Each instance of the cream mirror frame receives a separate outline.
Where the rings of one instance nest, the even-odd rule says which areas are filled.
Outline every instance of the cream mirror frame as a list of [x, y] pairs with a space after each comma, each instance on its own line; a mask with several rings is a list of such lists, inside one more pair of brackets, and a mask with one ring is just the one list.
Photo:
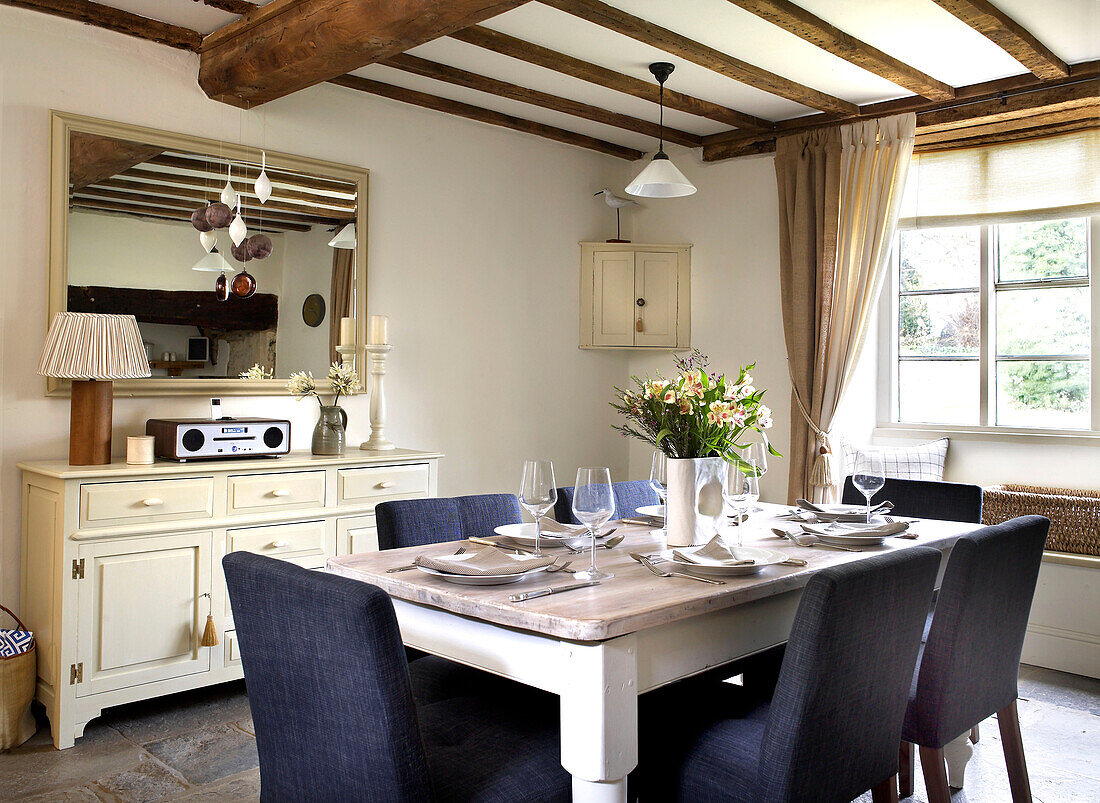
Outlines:
[[[61, 112], [51, 111], [49, 274], [46, 327], [56, 314], [67, 309], [68, 281], [70, 134], [76, 132], [136, 142], [175, 151], [189, 152], [197, 155], [250, 162], [257, 161], [259, 148]], [[329, 177], [355, 184], [357, 189], [355, 215], [356, 246], [354, 252], [355, 368], [364, 379], [364, 349], [367, 337], [367, 220], [369, 171], [363, 168], [267, 150], [267, 163], [289, 171]], [[119, 396], [179, 396], [286, 395], [286, 379], [184, 378], [151, 378], [114, 381], [114, 395]], [[46, 396], [65, 396], [70, 394], [70, 380], [47, 377]], [[327, 379], [318, 379], [318, 392], [331, 393], [331, 386]]]

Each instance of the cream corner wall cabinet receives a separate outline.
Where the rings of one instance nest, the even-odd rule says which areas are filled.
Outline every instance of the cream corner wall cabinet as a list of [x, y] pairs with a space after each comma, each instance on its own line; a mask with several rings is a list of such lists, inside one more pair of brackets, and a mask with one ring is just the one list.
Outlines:
[[690, 245], [581, 242], [579, 344], [581, 348], [690, 348]]
[[[374, 508], [379, 502], [436, 495], [439, 453], [398, 449], [378, 455], [315, 456], [296, 452], [278, 459], [129, 465], [119, 461], [103, 466], [74, 467], [63, 461], [22, 462], [22, 618], [35, 633], [38, 646], [37, 699], [46, 707], [56, 747], [70, 747], [103, 708], [244, 677], [220, 561], [227, 552], [243, 550], [279, 558], [313, 570], [323, 568], [328, 557], [377, 550]], [[219, 645], [199, 646], [209, 609], [218, 628]]]

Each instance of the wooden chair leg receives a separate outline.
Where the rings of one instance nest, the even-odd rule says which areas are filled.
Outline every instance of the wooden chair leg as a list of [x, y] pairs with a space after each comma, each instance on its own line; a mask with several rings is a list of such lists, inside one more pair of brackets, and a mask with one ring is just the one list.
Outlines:
[[903, 799], [910, 797], [914, 794], [915, 774], [915, 744], [902, 741], [899, 752], [899, 797]]
[[970, 734], [970, 740], [972, 744], [977, 744], [980, 739], [980, 725], [976, 725], [971, 728]]
[[929, 803], [950, 803], [950, 792], [948, 787], [945, 761], [942, 749], [928, 748], [920, 745], [919, 750], [920, 761], [925, 781]]
[[1005, 756], [1013, 803], [1031, 803], [1032, 799], [1024, 754], [1016, 701], [997, 712], [998, 723]]
[[872, 799], [873, 803], [899, 803], [898, 791], [894, 775], [890, 777], [872, 787]]

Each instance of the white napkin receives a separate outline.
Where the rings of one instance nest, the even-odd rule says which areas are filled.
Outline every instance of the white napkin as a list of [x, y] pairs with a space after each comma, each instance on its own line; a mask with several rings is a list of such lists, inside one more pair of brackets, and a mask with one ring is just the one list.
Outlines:
[[564, 534], [572, 536], [578, 535], [587, 532], [587, 528], [583, 525], [567, 525], [545, 516], [539, 518], [540, 530], [544, 535], [548, 534]]
[[895, 521], [882, 524], [869, 526], [865, 525], [861, 526], [854, 524], [837, 524], [828, 526], [807, 524], [802, 525], [802, 531], [819, 536], [892, 536], [906, 531], [910, 527], [908, 522]]
[[[719, 535], [715, 535], [711, 540], [701, 547], [690, 551], [674, 549], [673, 554], [675, 558], [683, 562], [706, 565], [729, 565], [742, 562], [735, 552], [726, 546]], [[753, 559], [744, 565], [755, 563]]]
[[453, 555], [433, 557], [424, 555], [417, 556], [415, 560], [416, 565], [449, 574], [469, 576], [495, 576], [516, 574], [544, 567], [554, 563], [555, 559], [549, 556], [528, 556], [517, 558], [492, 548], [462, 555]]

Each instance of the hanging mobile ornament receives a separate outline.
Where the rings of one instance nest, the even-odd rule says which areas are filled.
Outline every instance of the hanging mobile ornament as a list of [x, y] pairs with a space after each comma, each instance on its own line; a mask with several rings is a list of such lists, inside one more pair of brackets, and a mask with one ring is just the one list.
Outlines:
[[210, 253], [217, 243], [217, 234], [213, 231], [206, 231], [199, 234], [199, 240], [206, 252]]
[[230, 294], [229, 279], [223, 271], [216, 279], [215, 287], [215, 291], [217, 299], [223, 302], [228, 300]]
[[222, 202], [231, 208], [234, 206], [237, 200], [237, 194], [231, 182], [231, 163], [227, 165], [227, 180], [226, 184], [222, 190], [220, 196]]
[[239, 246], [245, 239], [247, 235], [247, 227], [242, 216], [242, 209], [243, 205], [242, 200], [239, 196], [237, 202], [237, 213], [229, 227], [229, 233], [234, 245]]
[[272, 196], [272, 185], [270, 180], [266, 173], [266, 152], [262, 150], [262, 164], [261, 171], [254, 185], [255, 192], [261, 204], [264, 204]]

